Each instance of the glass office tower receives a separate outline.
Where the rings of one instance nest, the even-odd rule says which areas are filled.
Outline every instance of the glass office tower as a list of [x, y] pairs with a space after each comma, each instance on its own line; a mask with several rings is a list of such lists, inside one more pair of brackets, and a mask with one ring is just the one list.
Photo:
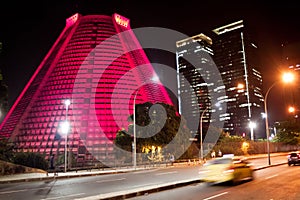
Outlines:
[[[245, 134], [253, 139], [265, 138], [264, 121], [262, 118], [262, 113], [264, 113], [264, 108], [263, 104], [264, 100], [262, 92], [262, 75], [259, 68], [259, 59], [257, 53], [258, 48], [256, 44], [252, 39], [249, 30], [245, 26], [243, 20], [242, 20], [214, 29], [213, 41], [212, 48], [214, 52], [213, 58], [221, 74], [226, 90], [226, 96], [221, 100], [227, 103], [227, 113], [220, 119], [225, 122], [223, 130], [232, 134], [241, 136]], [[249, 127], [250, 122], [255, 123], [256, 127], [254, 130]]]
[[[114, 147], [113, 142], [117, 132], [123, 128], [127, 129], [129, 124], [134, 123], [127, 118], [133, 114], [133, 105], [146, 102], [161, 102], [169, 104], [173, 104], [168, 95], [165, 88], [157, 80], [153, 83], [152, 79], [157, 76], [147, 57], [130, 27], [130, 20], [116, 13], [111, 16], [101, 15], [85, 15], [75, 14], [66, 20], [65, 27], [17, 99], [0, 126], [0, 136], [8, 138], [15, 143], [18, 150], [44, 153], [48, 158], [51, 154], [60, 155], [64, 153], [66, 144], [68, 152], [72, 152], [75, 156], [77, 163], [85, 164], [96, 159], [100, 161], [114, 161], [114, 156], [112, 152]], [[67, 120], [71, 125], [67, 131], [67, 139], [60, 125]], [[66, 100], [70, 100], [70, 104], [65, 105]]]
[[191, 129], [191, 131], [194, 136], [195, 141], [199, 141], [200, 126], [202, 125], [205, 133], [207, 130], [209, 125], [219, 119], [216, 117], [212, 118], [211, 113], [215, 111], [216, 98], [212, 99], [212, 94], [217, 92], [218, 85], [219, 80], [215, 70], [213, 70], [214, 66], [214, 63], [212, 59], [213, 51], [211, 47], [213, 41], [209, 37], [203, 34], [199, 34], [176, 42], [177, 54], [177, 73], [183, 75], [178, 77], [178, 93], [179, 111], [182, 116], [187, 116], [187, 125], [190, 127], [197, 125], [198, 129]]

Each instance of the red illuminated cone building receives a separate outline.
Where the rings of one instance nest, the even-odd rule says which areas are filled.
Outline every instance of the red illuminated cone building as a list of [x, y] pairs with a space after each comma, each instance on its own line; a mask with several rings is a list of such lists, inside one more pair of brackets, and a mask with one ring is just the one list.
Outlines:
[[[84, 16], [76, 14], [66, 20], [66, 26], [21, 93], [0, 126], [0, 135], [10, 139], [16, 146], [19, 151], [27, 151], [43, 153], [48, 157], [52, 154], [59, 155], [64, 154], [65, 142], [67, 141], [68, 151], [73, 153], [78, 163], [85, 163], [94, 159], [101, 160], [108, 160], [114, 157], [112, 153], [114, 139], [118, 130], [129, 127], [128, 117], [133, 114], [133, 103], [135, 98], [136, 104], [146, 102], [162, 102], [173, 105], [165, 89], [161, 84], [151, 82], [151, 78], [157, 76], [132, 30], [128, 19], [118, 14], [112, 16], [98, 15], [90, 15]], [[66, 120], [71, 123], [66, 141], [59, 125]], [[66, 107], [64, 101], [70, 99], [70, 104]]]

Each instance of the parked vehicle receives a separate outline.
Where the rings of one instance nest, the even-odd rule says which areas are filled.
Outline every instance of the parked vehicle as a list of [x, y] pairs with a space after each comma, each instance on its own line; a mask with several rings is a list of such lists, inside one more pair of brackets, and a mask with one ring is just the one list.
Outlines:
[[239, 182], [247, 180], [253, 180], [254, 178], [254, 170], [253, 165], [252, 165], [246, 160], [240, 157], [228, 156], [224, 155], [223, 157], [215, 158], [208, 161], [200, 168], [199, 173], [200, 177], [200, 181], [213, 184], [221, 183], [225, 182], [229, 182], [233, 184], [237, 184]]
[[298, 152], [290, 152], [287, 157], [288, 162], [288, 166], [300, 164], [300, 153]]

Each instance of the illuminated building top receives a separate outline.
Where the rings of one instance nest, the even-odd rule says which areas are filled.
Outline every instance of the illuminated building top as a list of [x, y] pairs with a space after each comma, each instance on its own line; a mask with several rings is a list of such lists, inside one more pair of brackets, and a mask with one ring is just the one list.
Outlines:
[[114, 20], [115, 18], [116, 23], [124, 27], [129, 28], [129, 21], [130, 21], [129, 19], [124, 17], [120, 15], [115, 13], [114, 16]]
[[75, 14], [70, 17], [66, 19], [66, 26], [70, 26], [74, 24], [74, 22], [75, 24], [79, 17], [79, 14], [77, 13]]
[[176, 42], [176, 46], [178, 47], [186, 45], [190, 43], [191, 42], [196, 42], [205, 41], [209, 44], [212, 45], [212, 39], [205, 35], [201, 33], [201, 34], [196, 35], [192, 37], [187, 38]]
[[244, 27], [243, 22], [243, 20], [241, 20], [236, 22], [220, 27], [213, 30], [213, 32], [214, 32], [218, 35], [220, 35], [227, 32], [237, 29]]
[[[86, 15], [76, 14], [66, 19], [66, 25], [46, 56], [36, 70], [13, 105], [0, 124], [0, 137], [7, 138], [14, 143], [16, 150], [24, 152], [37, 152], [43, 154], [47, 160], [52, 155], [63, 155], [65, 145], [68, 145], [68, 149], [75, 157], [76, 166], [98, 162], [104, 162], [115, 163], [116, 157], [113, 141], [119, 129], [128, 127], [131, 123], [127, 117], [134, 112], [135, 104], [160, 102], [172, 104], [167, 91], [162, 84], [147, 84], [150, 80], [157, 75], [135, 35], [130, 29], [129, 20], [119, 15]], [[61, 124], [68, 119], [69, 124], [67, 144], [65, 140], [66, 136], [61, 128]], [[72, 103], [67, 107], [62, 104], [68, 98]]]

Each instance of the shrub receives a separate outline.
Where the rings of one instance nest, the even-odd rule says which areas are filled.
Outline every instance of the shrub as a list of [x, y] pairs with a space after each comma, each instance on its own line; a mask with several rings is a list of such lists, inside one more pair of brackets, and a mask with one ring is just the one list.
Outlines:
[[42, 170], [47, 170], [48, 168], [48, 162], [43, 155], [39, 154], [40, 153], [26, 152], [19, 152], [14, 154], [13, 163], [30, 167], [35, 168], [44, 169]]

